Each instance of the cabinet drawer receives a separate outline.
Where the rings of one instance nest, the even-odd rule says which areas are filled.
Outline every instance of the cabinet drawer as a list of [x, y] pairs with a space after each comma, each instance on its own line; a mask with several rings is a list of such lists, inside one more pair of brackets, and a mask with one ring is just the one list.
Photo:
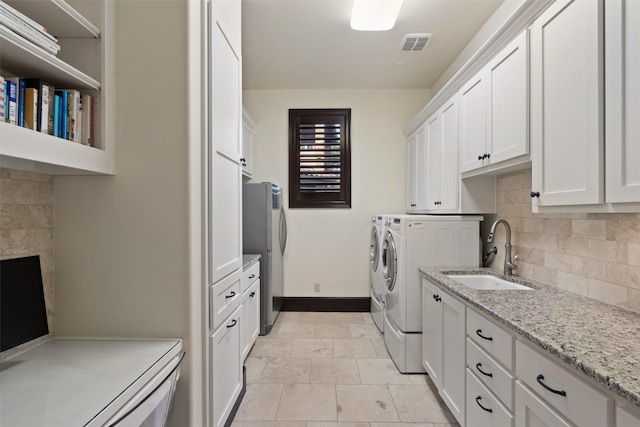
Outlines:
[[640, 417], [635, 416], [624, 408], [620, 406], [616, 406], [616, 422], [615, 427], [635, 427], [640, 426]]
[[576, 427], [566, 421], [552, 408], [542, 399], [523, 385], [518, 379], [515, 386], [515, 405], [516, 427], [527, 427], [531, 426], [542, 427]]
[[467, 339], [467, 350], [466, 357], [468, 368], [476, 375], [478, 379], [492, 391], [509, 410], [513, 411], [513, 389], [515, 378], [490, 356], [478, 347], [471, 339]]
[[475, 376], [470, 369], [466, 369], [467, 391], [466, 395], [467, 415], [467, 424], [488, 427], [512, 427], [514, 423], [514, 417], [510, 411], [502, 405], [499, 401]]
[[241, 291], [244, 292], [257, 280], [259, 279], [260, 275], [260, 263], [258, 262], [242, 272], [242, 280], [241, 285], [242, 283]]
[[240, 286], [242, 271], [238, 270], [210, 287], [210, 328], [212, 331], [218, 328], [239, 305], [241, 298], [241, 284]]
[[497, 360], [509, 371], [513, 371], [513, 345], [514, 339], [512, 335], [502, 329], [497, 325], [472, 310], [467, 309], [468, 314], [467, 316], [466, 331], [468, 336], [480, 347]]
[[581, 380], [571, 373], [519, 341], [516, 344], [516, 376], [532, 390], [572, 422], [580, 426], [589, 427], [608, 426], [612, 417], [613, 405], [613, 400]]

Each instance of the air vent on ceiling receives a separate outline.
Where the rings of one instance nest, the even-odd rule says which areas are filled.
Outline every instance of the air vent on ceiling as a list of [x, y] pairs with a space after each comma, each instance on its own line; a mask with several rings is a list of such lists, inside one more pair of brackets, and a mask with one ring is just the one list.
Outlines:
[[425, 33], [413, 33], [411, 34], [405, 34], [401, 40], [400, 49], [404, 51], [418, 51], [422, 50], [427, 45], [431, 38], [431, 34]]

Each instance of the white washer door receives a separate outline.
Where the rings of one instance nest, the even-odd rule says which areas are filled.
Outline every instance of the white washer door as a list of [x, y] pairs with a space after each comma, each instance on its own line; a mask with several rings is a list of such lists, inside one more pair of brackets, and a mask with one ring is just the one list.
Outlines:
[[371, 271], [375, 273], [378, 270], [380, 254], [379, 253], [379, 238], [377, 228], [374, 226], [372, 229], [370, 243], [370, 257]]
[[385, 284], [389, 292], [393, 291], [396, 284], [397, 272], [397, 248], [395, 242], [391, 233], [387, 230], [383, 243], [382, 259], [383, 263], [383, 275]]

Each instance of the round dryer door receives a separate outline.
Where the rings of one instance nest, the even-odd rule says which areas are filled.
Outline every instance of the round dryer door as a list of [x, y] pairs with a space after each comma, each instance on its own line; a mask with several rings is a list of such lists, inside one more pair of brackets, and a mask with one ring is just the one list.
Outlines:
[[379, 239], [377, 229], [376, 227], [373, 227], [371, 234], [370, 245], [370, 257], [371, 271], [376, 272], [378, 268], [380, 255], [379, 252]]
[[386, 287], [391, 292], [394, 288], [396, 283], [397, 271], [397, 252], [395, 242], [390, 232], [386, 232], [383, 244], [382, 258], [383, 264], [383, 275]]

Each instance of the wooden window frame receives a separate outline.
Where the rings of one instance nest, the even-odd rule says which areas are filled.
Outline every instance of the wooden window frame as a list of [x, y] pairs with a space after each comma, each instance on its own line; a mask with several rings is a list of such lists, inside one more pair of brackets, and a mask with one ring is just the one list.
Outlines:
[[[347, 108], [340, 109], [289, 109], [289, 208], [351, 208], [351, 156], [350, 143], [351, 109]], [[302, 192], [300, 178], [300, 139], [298, 130], [301, 124], [327, 124], [330, 123], [340, 123], [341, 127], [340, 136], [340, 191], [328, 193], [316, 192]]]

